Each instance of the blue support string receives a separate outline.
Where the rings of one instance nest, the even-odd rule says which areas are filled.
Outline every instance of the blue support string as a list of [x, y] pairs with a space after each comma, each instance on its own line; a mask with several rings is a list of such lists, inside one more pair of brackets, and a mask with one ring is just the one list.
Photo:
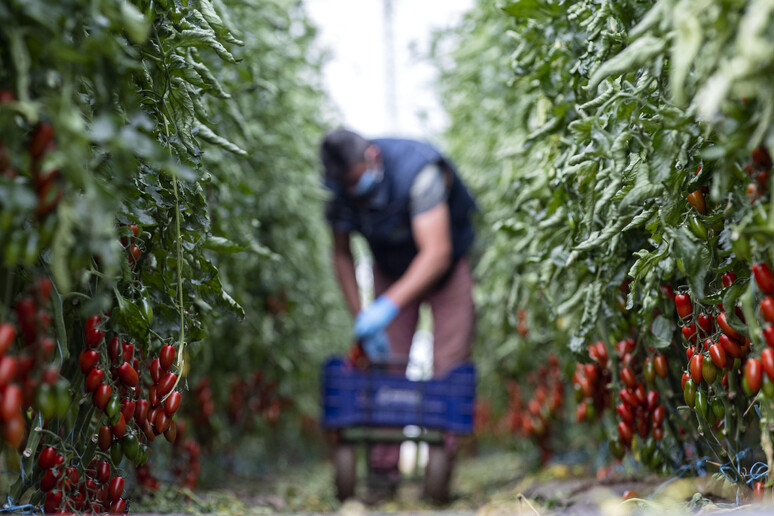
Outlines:
[[16, 505], [16, 504], [9, 495], [7, 495], [6, 504], [2, 507], [0, 507], [0, 513], [28, 514], [43, 514], [42, 510], [38, 509], [35, 505], [30, 504]]

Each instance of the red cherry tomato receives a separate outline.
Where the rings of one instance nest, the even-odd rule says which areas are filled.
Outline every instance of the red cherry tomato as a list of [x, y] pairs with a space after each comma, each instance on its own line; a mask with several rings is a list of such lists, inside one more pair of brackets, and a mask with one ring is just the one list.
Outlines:
[[157, 396], [160, 398], [164, 396], [172, 390], [177, 380], [177, 375], [168, 371], [158, 382]]
[[109, 512], [112, 514], [121, 514], [125, 513], [126, 509], [126, 500], [123, 498], [119, 498], [119, 499], [112, 501], [109, 508]]
[[86, 349], [81, 352], [79, 356], [79, 365], [82, 372], [86, 374], [93, 369], [98, 362], [99, 358], [99, 354], [95, 350], [91, 349]]
[[124, 480], [121, 476], [117, 476], [110, 480], [108, 487], [108, 498], [111, 502], [115, 502], [120, 498], [123, 493], [124, 485]]
[[766, 373], [769, 378], [774, 381], [774, 349], [770, 348], [765, 348], [761, 353], [761, 365], [763, 369]]
[[758, 502], [763, 501], [765, 492], [765, 482], [759, 481], [755, 482], [753, 490], [753, 496], [754, 500]]
[[749, 358], [745, 365], [744, 376], [751, 391], [756, 393], [759, 389], [762, 381], [762, 369], [760, 361], [755, 358]]
[[158, 389], [156, 384], [149, 386], [148, 399], [151, 407], [154, 407], [158, 405], [160, 399], [157, 393]]
[[151, 378], [154, 383], [158, 383], [158, 382], [161, 377], [162, 372], [163, 372], [161, 368], [160, 359], [156, 358], [150, 364], [148, 368], [151, 376]]
[[659, 396], [657, 391], [651, 390], [647, 392], [647, 407], [649, 411], [653, 411], [658, 406]]
[[63, 496], [63, 491], [49, 491], [46, 495], [44, 502], [44, 512], [47, 514], [51, 514], [58, 510], [61, 504]]
[[119, 338], [114, 336], [110, 341], [108, 345], [108, 354], [110, 361], [111, 366], [117, 361], [119, 357], [122, 353], [122, 346], [121, 342]]
[[636, 379], [634, 373], [628, 367], [624, 367], [620, 372], [620, 376], [622, 381], [627, 387], [632, 388], [636, 387]]
[[596, 344], [597, 355], [601, 365], [605, 365], [608, 360], [608, 354], [607, 349], [603, 341], [598, 341]]
[[46, 470], [52, 468], [55, 464], [55, 460], [57, 453], [54, 447], [47, 446], [42, 449], [37, 462], [38, 468]]
[[138, 385], [139, 381], [138, 374], [131, 365], [127, 362], [123, 362], [118, 368], [118, 375], [120, 379], [123, 384], [129, 387], [134, 387]]
[[735, 273], [731, 272], [727, 272], [722, 275], [722, 283], [724, 287], [728, 287], [730, 286], [736, 281], [737, 277]]
[[744, 337], [740, 333], [734, 329], [728, 324], [725, 312], [721, 312], [717, 317], [717, 322], [720, 327], [721, 331], [733, 339], [739, 341], [743, 341]]
[[0, 388], [4, 387], [14, 380], [15, 380], [19, 373], [19, 367], [18, 360], [12, 356], [4, 356], [0, 358]]
[[176, 356], [176, 352], [174, 347], [168, 344], [161, 347], [159, 358], [161, 367], [164, 372], [168, 371], [174, 362]]
[[654, 359], [654, 364], [657, 375], [662, 378], [666, 378], [668, 374], [668, 364], [665, 356], [658, 354]]
[[766, 294], [774, 294], [774, 276], [766, 263], [760, 263], [752, 265], [752, 270], [756, 283], [762, 292]]
[[628, 389], [621, 389], [619, 392], [619, 396], [623, 402], [631, 408], [635, 408], [639, 404], [636, 396], [632, 390]]
[[645, 405], [647, 401], [647, 395], [644, 387], [642, 384], [638, 384], [635, 389], [634, 392], [639, 405]]
[[163, 433], [168, 430], [171, 424], [172, 418], [163, 410], [158, 410], [156, 414], [154, 424], [156, 433], [159, 434]]
[[55, 486], [60, 475], [62, 470], [48, 469], [41, 479], [40, 486], [41, 491], [46, 492], [51, 491]]
[[103, 370], [97, 368], [93, 368], [87, 375], [85, 381], [85, 389], [87, 393], [96, 391], [99, 386], [101, 385], [105, 375]]
[[0, 400], [0, 420], [4, 421], [7, 423], [15, 419], [17, 415], [21, 415], [21, 411], [23, 398], [23, 394], [21, 388], [15, 384], [11, 384], [6, 387]]
[[16, 328], [12, 324], [8, 323], [0, 324], [0, 356], [4, 355], [13, 343], [16, 337]]
[[93, 395], [93, 401], [95, 406], [101, 410], [104, 410], [112, 394], [112, 389], [110, 385], [100, 384], [97, 388]]
[[101, 484], [105, 484], [109, 480], [111, 472], [111, 468], [108, 461], [103, 460], [98, 463], [96, 471], [96, 478], [97, 482]]
[[653, 423], [655, 427], [662, 424], [664, 420], [665, 416], [665, 410], [663, 406], [657, 406], [653, 411]]
[[703, 358], [703, 354], [696, 354], [691, 358], [690, 365], [690, 371], [691, 377], [696, 384], [700, 384], [703, 378], [702, 372]]
[[679, 294], [675, 296], [674, 302], [679, 316], [682, 319], [689, 317], [692, 313], [692, 308], [691, 299], [689, 294]]
[[617, 414], [619, 415], [620, 419], [631, 425], [634, 423], [634, 415], [629, 407], [626, 403], [619, 403], [616, 408]]
[[131, 265], [133, 265], [137, 263], [142, 255], [142, 252], [139, 247], [135, 245], [131, 245], [129, 249], [130, 256], [129, 257], [129, 261]]
[[710, 357], [715, 366], [721, 369], [725, 368], [727, 359], [725, 350], [719, 343], [713, 343], [709, 349]]
[[764, 317], [767, 322], [774, 323], [774, 297], [767, 296], [760, 302], [760, 309]]
[[134, 353], [134, 346], [126, 342], [122, 342], [122, 355], [123, 361], [131, 363], [133, 359]]
[[118, 439], [123, 439], [126, 432], [126, 421], [122, 413], [119, 413], [119, 421], [115, 424], [111, 426], [111, 430], [113, 435]]
[[633, 432], [630, 426], [626, 422], [620, 421], [617, 427], [620, 439], [623, 443], [627, 444], [631, 442], [633, 436]]
[[180, 405], [182, 397], [181, 393], [178, 391], [174, 391], [169, 395], [164, 404], [164, 409], [167, 415], [171, 416], [176, 412]]
[[124, 416], [125, 421], [128, 422], [133, 418], [135, 411], [136, 406], [136, 402], [132, 401], [127, 398], [121, 399], [121, 412]]
[[98, 445], [101, 450], [107, 452], [110, 448], [112, 443], [113, 437], [111, 429], [108, 425], [102, 425], [98, 432]]
[[690, 204], [701, 214], [706, 214], [706, 206], [703, 194], [701, 190], [699, 189], [687, 195], [687, 199]]
[[721, 334], [718, 339], [719, 343], [725, 350], [727, 354], [734, 358], [741, 358], [743, 354], [742, 350], [738, 342], [725, 334]]
[[134, 416], [135, 420], [140, 427], [147, 419], [149, 407], [149, 403], [148, 400], [142, 399], [137, 401], [135, 407]]
[[681, 328], [683, 335], [688, 342], [695, 344], [697, 340], [697, 329], [695, 323], [691, 323]]
[[714, 331], [713, 322], [712, 318], [702, 312], [698, 317], [697, 320], [698, 325], [702, 330], [705, 336], [711, 335]]
[[766, 342], [768, 346], [774, 348], [774, 325], [767, 325], [763, 330], [763, 335]]

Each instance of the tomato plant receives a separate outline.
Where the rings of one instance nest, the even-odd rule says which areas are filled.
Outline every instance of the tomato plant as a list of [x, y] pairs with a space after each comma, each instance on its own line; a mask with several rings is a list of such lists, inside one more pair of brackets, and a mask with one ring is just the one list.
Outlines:
[[[160, 433], [176, 438], [186, 416], [185, 390], [176, 391], [160, 405], [177, 381], [209, 374], [219, 383], [229, 382], [235, 371], [248, 375], [260, 369], [277, 378], [288, 378], [278, 391], [316, 392], [316, 369], [333, 342], [344, 342], [347, 316], [335, 295], [328, 264], [316, 166], [316, 146], [323, 131], [322, 96], [317, 85], [320, 58], [312, 48], [314, 33], [299, 5], [284, 0], [252, 6], [227, 6], [205, 0], [196, 3], [76, 1], [66, 4], [37, 0], [13, 5], [0, 31], [0, 275], [5, 280], [0, 310], [0, 389], [4, 389], [0, 430], [11, 446], [6, 453], [20, 453], [25, 475], [8, 491], [13, 500], [31, 497], [49, 510], [100, 512], [124, 509], [124, 497], [101, 498], [85, 489], [61, 498], [37, 495], [40, 479], [54, 476], [35, 469], [39, 449], [55, 448], [60, 456], [83, 458], [79, 487], [96, 480], [84, 473], [93, 456], [89, 436], [98, 434], [99, 453], [110, 452], [114, 476], [124, 454], [140, 465], [148, 458], [148, 445]], [[215, 342], [230, 342], [232, 354], [211, 353]], [[283, 310], [269, 311], [265, 301], [272, 295], [283, 301]], [[311, 328], [306, 322], [311, 314], [326, 327]], [[297, 341], [295, 351], [276, 344]], [[61, 437], [73, 432], [72, 443]], [[277, 31], [277, 39], [262, 37]]]
[[[766, 319], [767, 301], [760, 305], [772, 287], [766, 265], [774, 253], [767, 233], [771, 228], [770, 150], [774, 142], [773, 121], [765, 114], [774, 104], [765, 76], [774, 70], [773, 56], [754, 58], [736, 35], [756, 19], [769, 16], [751, 1], [740, 10], [723, 0], [715, 0], [709, 10], [650, 2], [594, 3], [502, 2], [500, 16], [479, 3], [457, 29], [438, 35], [434, 50], [439, 72], [439, 87], [452, 122], [444, 137], [461, 170], [478, 194], [486, 221], [477, 278], [481, 286], [483, 346], [479, 350], [487, 379], [519, 374], [535, 366], [534, 349], [544, 346], [563, 357], [586, 362], [586, 347], [599, 340], [608, 346], [632, 337], [637, 347], [619, 351], [610, 388], [626, 408], [640, 406], [631, 378], [653, 387], [666, 407], [697, 407], [678, 418], [671, 409], [664, 417], [669, 424], [645, 437], [611, 405], [606, 405], [592, 435], [600, 441], [632, 441], [646, 466], [654, 456], [647, 439], [657, 440], [661, 463], [669, 468], [693, 466], [680, 452], [688, 445], [715, 457], [732, 482], [752, 486], [749, 468], [730, 465], [731, 450], [761, 446], [756, 431], [745, 437], [742, 428], [755, 428], [761, 419], [746, 409], [755, 402], [763, 415], [772, 409], [752, 392], [761, 387], [758, 360], [763, 348], [774, 341], [774, 328]], [[587, 379], [571, 378], [580, 400], [592, 390]], [[528, 307], [528, 335], [520, 334], [516, 314]], [[757, 72], [743, 77], [731, 72], [730, 62]], [[750, 34], [752, 39], [768, 46], [766, 28]], [[610, 452], [620, 457], [620, 445], [610, 444]], [[658, 376], [653, 378], [647, 360], [652, 360]]]

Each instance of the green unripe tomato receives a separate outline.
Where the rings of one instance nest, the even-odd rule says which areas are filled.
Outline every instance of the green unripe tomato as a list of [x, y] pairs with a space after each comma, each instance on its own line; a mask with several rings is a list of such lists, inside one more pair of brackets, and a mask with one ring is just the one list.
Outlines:
[[711, 360], [705, 359], [702, 364], [702, 375], [704, 379], [709, 385], [713, 384], [717, 376], [717, 368]]
[[694, 408], [695, 404], [696, 392], [696, 385], [691, 378], [686, 381], [684, 388], [684, 399], [686, 403], [689, 407]]
[[707, 399], [707, 395], [700, 389], [698, 389], [695, 394], [695, 408], [702, 418], [706, 419], [707, 415], [708, 406]]

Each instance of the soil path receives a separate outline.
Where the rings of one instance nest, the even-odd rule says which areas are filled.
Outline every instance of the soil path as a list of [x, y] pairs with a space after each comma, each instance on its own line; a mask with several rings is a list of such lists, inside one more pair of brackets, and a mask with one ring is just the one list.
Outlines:
[[[272, 475], [248, 480], [224, 477], [220, 488], [197, 493], [183, 512], [258, 515], [282, 513], [296, 515], [339, 514], [343, 516], [373, 516], [390, 515], [413, 516], [502, 516], [516, 514], [551, 514], [574, 515], [601, 514], [619, 516], [638, 514], [672, 514], [729, 512], [748, 514], [774, 514], [774, 507], [751, 506], [745, 493], [710, 477], [687, 479], [671, 479], [657, 476], [635, 479], [628, 476], [626, 467], [622, 466], [610, 470], [598, 478], [584, 467], [561, 464], [550, 465], [536, 473], [529, 473], [520, 456], [514, 453], [503, 452], [459, 460], [452, 487], [454, 498], [444, 506], [434, 505], [422, 499], [422, 479], [418, 474], [405, 480], [394, 499], [370, 507], [361, 502], [366, 490], [361, 484], [357, 491], [358, 498], [342, 504], [335, 499], [333, 492], [333, 469], [329, 462], [290, 468]], [[169, 510], [145, 501], [134, 509], [133, 513], [151, 514]], [[622, 495], [628, 491], [636, 492], [634, 500], [624, 501]], [[178, 511], [182, 508], [178, 504], [173, 507]], [[365, 479], [362, 470], [359, 479]], [[740, 506], [735, 503], [738, 494]]]

